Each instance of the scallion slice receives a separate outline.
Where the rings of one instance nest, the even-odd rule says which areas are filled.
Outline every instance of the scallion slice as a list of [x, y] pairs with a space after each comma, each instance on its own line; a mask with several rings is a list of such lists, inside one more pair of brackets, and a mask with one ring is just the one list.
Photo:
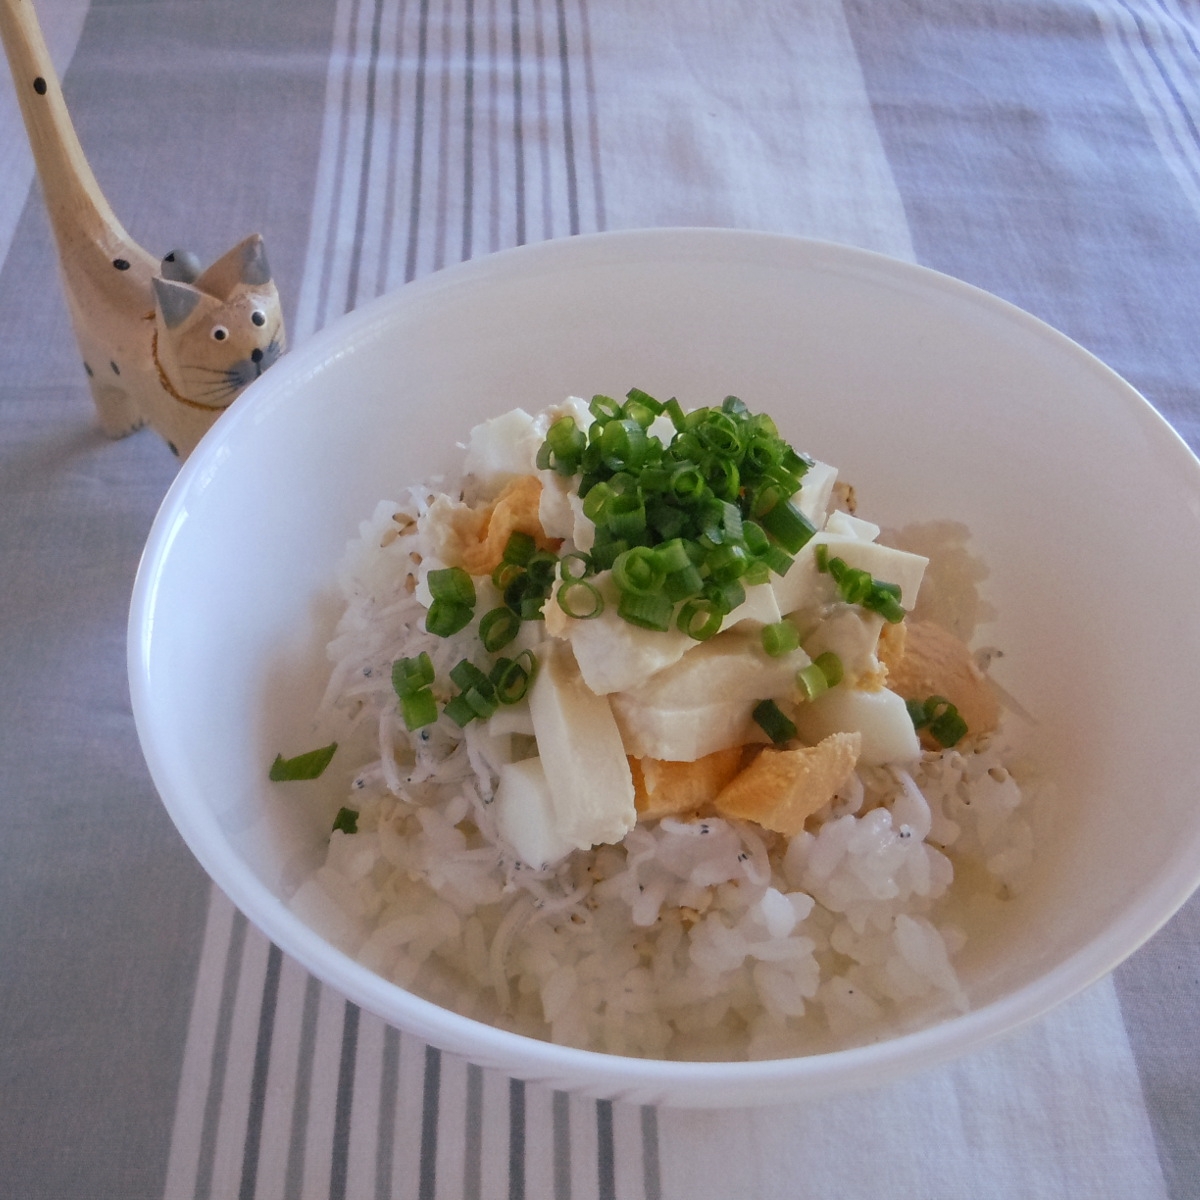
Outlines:
[[473, 579], [462, 567], [449, 567], [430, 571], [427, 578], [430, 593], [433, 599], [471, 607], [476, 603], [476, 594]]
[[407, 729], [413, 731], [433, 723], [437, 720], [437, 706], [431, 688], [427, 686], [412, 691], [400, 697], [401, 714]]
[[641, 595], [630, 592], [622, 592], [618, 604], [619, 615], [629, 623], [654, 631], [665, 631], [669, 629], [674, 606], [668, 598], [660, 594]]
[[328, 766], [339, 744], [335, 741], [327, 746], [285, 759], [281, 754], [277, 755], [269, 770], [268, 776], [271, 781], [276, 782], [311, 780], [319, 777]]
[[556, 600], [559, 606], [567, 616], [582, 620], [592, 619], [599, 616], [603, 611], [605, 606], [603, 597], [598, 588], [589, 581], [580, 579], [571, 579], [562, 583], [556, 593]]
[[790, 621], [782, 620], [776, 623], [764, 625], [761, 631], [762, 646], [768, 655], [775, 658], [782, 657], [796, 649], [800, 643], [799, 632]]
[[525, 696], [533, 681], [536, 670], [536, 659], [531, 651], [525, 651], [517, 659], [499, 658], [493, 668], [490, 677], [497, 699], [502, 703], [508, 705], [515, 704]]
[[666, 573], [662, 567], [655, 551], [643, 546], [635, 546], [619, 555], [612, 565], [612, 578], [618, 589], [623, 593], [641, 596], [651, 595], [661, 589]]
[[464, 604], [442, 599], [434, 599], [426, 615], [426, 631], [438, 637], [449, 637], [463, 629], [473, 618], [473, 607]]
[[392, 683], [397, 696], [402, 698], [430, 685], [434, 680], [434, 667], [427, 652], [421, 652], [419, 655], [400, 659], [394, 662], [392, 668]]
[[767, 699], [756, 705], [752, 713], [753, 719], [764, 731], [774, 744], [779, 745], [791, 740], [796, 736], [797, 730], [795, 725], [782, 711], [774, 700]]
[[922, 702], [913, 698], [905, 702], [915, 729], [919, 731], [927, 728], [931, 736], [944, 748], [952, 748], [969, 732], [967, 724], [953, 703], [942, 696], [934, 695]]
[[804, 699], [810, 701], [814, 700], [829, 689], [829, 682], [818, 663], [812, 662], [797, 671], [796, 678], [797, 687]]
[[779, 499], [774, 505], [758, 516], [758, 522], [783, 548], [788, 554], [796, 554], [810, 539], [817, 532], [811, 521], [788, 499]]
[[359, 814], [357, 810], [342, 806], [333, 820], [332, 831], [340, 831], [349, 835], [357, 834], [357, 829]]
[[818, 655], [813, 663], [820, 668], [830, 688], [837, 686], [842, 680], [844, 676], [844, 667], [838, 655], [832, 651], [827, 651]]
[[509, 536], [502, 554], [502, 563], [523, 567], [527, 564], [537, 550], [536, 542], [533, 536], [520, 530], [514, 530]]
[[485, 649], [490, 653], [495, 653], [510, 643], [517, 635], [521, 625], [520, 617], [505, 605], [491, 610], [481, 618], [479, 629], [480, 639]]
[[697, 641], [706, 641], [720, 631], [724, 614], [709, 599], [697, 598], [686, 603], [681, 607], [676, 623], [678, 629]]
[[572, 551], [559, 559], [559, 570], [561, 577], [564, 581], [575, 581], [584, 579], [594, 573], [594, 565], [589, 555], [581, 551]]

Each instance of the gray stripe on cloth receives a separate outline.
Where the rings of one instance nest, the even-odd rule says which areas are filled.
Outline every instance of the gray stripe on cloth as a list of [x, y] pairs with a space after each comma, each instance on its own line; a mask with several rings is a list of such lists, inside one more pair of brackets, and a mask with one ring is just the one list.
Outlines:
[[434, 1200], [436, 1192], [436, 1169], [438, 1142], [438, 1124], [440, 1089], [441, 1053], [428, 1044], [425, 1048], [420, 1159], [419, 1200]]
[[570, 1109], [569, 1096], [561, 1091], [554, 1091], [552, 1104], [554, 1200], [571, 1200], [571, 1154], [570, 1131]]
[[394, 1148], [393, 1132], [396, 1114], [396, 1098], [399, 1077], [400, 1035], [396, 1029], [389, 1027], [384, 1030], [384, 1045], [380, 1089], [380, 1100], [375, 1168], [376, 1177], [375, 1188], [375, 1200], [390, 1200], [392, 1193], [392, 1167]]
[[661, 1172], [659, 1154], [659, 1140], [657, 1112], [654, 1106], [646, 1105], [641, 1108], [641, 1128], [643, 1155], [643, 1185], [645, 1200], [661, 1200], [662, 1194]]
[[515, 159], [515, 182], [516, 226], [515, 239], [517, 246], [526, 243], [526, 192], [523, 97], [521, 63], [521, 36], [519, 10], [519, 0], [510, 0], [511, 14], [512, 95], [513, 105], [513, 148]]
[[238, 1200], [254, 1200], [266, 1093], [267, 1076], [282, 961], [282, 952], [273, 944], [269, 947], [267, 968], [262, 997], [250, 1099], [248, 1124], [244, 1147], [242, 1175]]
[[354, 1086], [358, 1031], [361, 1010], [354, 1004], [346, 1001], [342, 1030], [341, 1052], [338, 1072], [329, 1200], [345, 1200]]
[[358, 294], [364, 229], [366, 220], [374, 136], [377, 80], [384, 0], [374, 0], [369, 49], [369, 59], [366, 83], [366, 108], [360, 160], [358, 203], [356, 214], [350, 270], [347, 286], [345, 307], [347, 312], [355, 306]]
[[474, 1064], [467, 1064], [467, 1094], [464, 1116], [464, 1200], [479, 1200], [481, 1193], [482, 1173], [483, 1069]]
[[305, 1134], [307, 1126], [320, 990], [320, 984], [315, 978], [309, 977], [304, 991], [303, 1008], [299, 1044], [299, 1059], [288, 1158], [287, 1156], [284, 1194], [287, 1200], [296, 1200], [301, 1194], [305, 1153]]
[[508, 1091], [509, 1099], [508, 1200], [524, 1200], [526, 1177], [526, 1099], [524, 1081], [510, 1078]]
[[615, 1150], [613, 1124], [613, 1108], [612, 1101], [598, 1100], [596, 1104], [597, 1142], [597, 1171], [599, 1200], [615, 1200]]
[[413, 115], [414, 142], [410, 174], [411, 190], [408, 214], [408, 233], [404, 277], [406, 283], [416, 277], [424, 137], [424, 114], [428, 44], [429, 0], [420, 0], [420, 9], [418, 43], [418, 60], [416, 78], [416, 90]]

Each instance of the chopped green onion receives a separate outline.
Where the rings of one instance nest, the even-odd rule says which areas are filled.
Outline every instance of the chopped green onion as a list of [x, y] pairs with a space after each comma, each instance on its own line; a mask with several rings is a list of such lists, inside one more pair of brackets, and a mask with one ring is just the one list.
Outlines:
[[761, 560], [766, 564], [770, 571], [781, 577], [785, 576], [795, 560], [780, 547], [775, 545], [770, 545], [760, 556]]
[[480, 620], [479, 631], [480, 639], [485, 649], [490, 653], [495, 653], [511, 642], [517, 635], [521, 624], [519, 616], [505, 605], [491, 610]]
[[796, 649], [800, 643], [799, 632], [790, 621], [782, 620], [780, 622], [764, 625], [761, 631], [762, 644], [765, 651], [771, 657], [781, 657]]
[[934, 695], [923, 702], [916, 700], [905, 701], [916, 731], [927, 728], [932, 737], [944, 748], [952, 748], [968, 733], [968, 726], [957, 710], [956, 706], [944, 697]]
[[559, 588], [556, 594], [556, 600], [559, 606], [567, 616], [582, 620], [598, 617], [604, 610], [604, 600], [598, 588], [587, 580], [573, 579], [564, 582]]
[[656, 631], [665, 631], [669, 629], [674, 606], [668, 598], [660, 594], [652, 594], [648, 595], [623, 592], [618, 603], [618, 614], [630, 623], [640, 627]]
[[421, 652], [419, 655], [400, 659], [394, 662], [392, 668], [392, 683], [397, 696], [402, 698], [432, 684], [435, 675], [432, 662], [427, 652]]
[[451, 567], [429, 571], [427, 579], [432, 599], [473, 607], [476, 602], [476, 596], [474, 583], [470, 575], [461, 567]]
[[473, 687], [487, 686], [488, 682], [488, 676], [467, 659], [462, 659], [450, 672], [450, 678], [463, 692]]
[[335, 817], [332, 827], [332, 831], [340, 831], [349, 835], [356, 834], [359, 815], [358, 811], [342, 806]]
[[906, 611], [900, 603], [901, 588], [896, 584], [873, 579], [868, 572], [850, 566], [840, 557], [830, 557], [826, 544], [819, 544], [816, 549], [815, 559], [819, 570], [830, 574], [836, 583], [841, 597], [848, 603], [857, 604], [884, 617], [887, 622], [894, 624], [904, 619]]
[[664, 542], [655, 549], [654, 555], [656, 563], [665, 575], [684, 570], [692, 565], [685, 544], [681, 538], [675, 538]]
[[796, 680], [797, 686], [804, 699], [810, 701], [814, 700], [829, 689], [829, 682], [819, 665], [813, 662], [797, 671]]
[[479, 716], [463, 694], [458, 694], [448, 701], [443, 710], [446, 716], [462, 729], [468, 724]]
[[435, 598], [426, 615], [426, 630], [432, 635], [448, 638], [462, 629], [472, 620], [473, 608], [468, 605]]
[[621, 592], [641, 596], [657, 593], [661, 589], [666, 573], [661, 567], [655, 551], [643, 546], [635, 546], [625, 551], [617, 557], [612, 566], [612, 580]]
[[681, 406], [676, 398], [673, 397], [663, 404], [663, 410], [670, 419], [674, 427], [678, 431], [685, 429], [686, 419]]
[[827, 651], [818, 655], [814, 662], [820, 669], [824, 675], [830, 688], [837, 686], [842, 680], [844, 676], [843, 664], [837, 654], [832, 651]]
[[722, 583], [711, 582], [704, 588], [704, 596], [715, 604], [723, 613], [727, 614], [732, 612], [746, 601], [745, 589], [739, 581], [735, 580]]
[[689, 601], [682, 606], [676, 622], [678, 629], [697, 641], [705, 641], [719, 632], [725, 615], [708, 599], [700, 598]]
[[401, 714], [407, 729], [413, 731], [435, 722], [437, 718], [437, 707], [431, 688], [427, 686], [412, 691], [400, 697]]
[[564, 581], [575, 581], [584, 579], [594, 573], [594, 565], [589, 555], [581, 551], [573, 551], [563, 556], [559, 561], [559, 569], [561, 577]]
[[727, 584], [740, 579], [745, 573], [749, 564], [749, 557], [746, 550], [736, 542], [719, 546], [708, 556], [707, 563], [711, 577], [717, 584]]
[[753, 719], [764, 731], [774, 744], [779, 745], [791, 740], [796, 736], [797, 730], [795, 725], [782, 711], [774, 700], [767, 699], [756, 705], [752, 713]]
[[691, 598], [698, 595], [703, 590], [703, 579], [698, 569], [690, 563], [681, 570], [667, 575], [664, 581], [664, 593], [674, 602]]
[[614, 399], [604, 395], [596, 394], [589, 404], [589, 409], [597, 423], [605, 423], [613, 419], [619, 419], [621, 415], [621, 405]]
[[336, 741], [327, 746], [286, 759], [281, 754], [277, 755], [269, 770], [269, 779], [274, 782], [309, 780], [319, 777], [329, 764], [338, 746]]
[[494, 686], [488, 681], [487, 690], [474, 687], [467, 689], [462, 696], [479, 718], [486, 720], [493, 715], [499, 706]]
[[[516, 703], [524, 697], [532, 683], [536, 670], [536, 659], [530, 651], [526, 651], [516, 659], [500, 658], [493, 668], [490, 677], [497, 698], [501, 703], [509, 705]], [[521, 660], [528, 656], [528, 666]]]
[[514, 530], [509, 536], [502, 554], [502, 563], [523, 567], [527, 564], [537, 549], [535, 540], [533, 536], [520, 530]]
[[573, 417], [568, 414], [557, 419], [547, 431], [547, 438], [542, 448], [550, 447], [547, 464], [560, 474], [567, 475], [575, 474], [581, 461], [587, 446], [587, 435], [578, 428]]
[[790, 500], [781, 498], [757, 518], [760, 525], [790, 554], [795, 554], [806, 544], [816, 531], [812, 523]]

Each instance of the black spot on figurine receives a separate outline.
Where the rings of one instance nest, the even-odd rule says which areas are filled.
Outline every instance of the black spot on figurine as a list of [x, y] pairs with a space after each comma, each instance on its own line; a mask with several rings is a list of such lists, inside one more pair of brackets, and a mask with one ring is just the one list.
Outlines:
[[110, 366], [113, 373], [119, 376], [120, 374], [120, 370], [118, 366], [115, 362], [110, 361]]
[[45, 79], [40, 76], [34, 78], [33, 85], [35, 92], [39, 95], [45, 95], [47, 91], [47, 85]]
[[169, 449], [174, 456], [179, 457], [179, 452], [176, 446], [172, 442], [168, 441], [167, 444]]
[[84, 365], [86, 374], [90, 378], [94, 377], [94, 373], [92, 369], [89, 364], [85, 360]]
[[120, 271], [125, 271], [129, 269], [130, 265], [129, 261], [123, 258], [117, 258], [112, 261], [113, 267]]

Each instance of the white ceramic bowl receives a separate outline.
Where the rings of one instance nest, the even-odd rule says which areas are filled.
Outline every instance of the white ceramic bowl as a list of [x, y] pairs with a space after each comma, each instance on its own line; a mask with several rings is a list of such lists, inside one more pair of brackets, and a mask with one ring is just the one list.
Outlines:
[[[292, 352], [225, 414], [182, 469], [153, 526], [133, 595], [128, 663], [136, 722], [154, 781], [185, 840], [219, 886], [280, 947], [359, 1005], [447, 1050], [523, 1078], [599, 1096], [700, 1106], [777, 1102], [878, 1083], [954, 1057], [1041, 1015], [1113, 968], [1164, 923], [1200, 881], [1200, 756], [1193, 755], [1200, 682], [1200, 466], [1177, 436], [1127, 384], [1069, 340], [996, 298], [935, 273], [846, 247], [735, 231], [665, 230], [602, 235], [540, 244], [448, 269], [355, 311]], [[291, 790], [267, 784], [266, 764], [308, 724], [322, 684], [323, 646], [336, 616], [331, 585], [344, 546], [379, 499], [456, 461], [455, 445], [474, 423], [519, 404], [534, 409], [570, 394], [623, 393], [633, 385], [695, 406], [733, 394], [774, 415], [795, 445], [839, 466], [857, 486], [864, 509], [890, 526], [944, 519], [966, 522], [991, 572], [984, 591], [1000, 618], [983, 636], [1008, 651], [994, 673], [1037, 719], [1057, 795], [1040, 813], [1036, 875], [994, 936], [969, 946], [959, 968], [973, 1006], [968, 1015], [877, 1044], [826, 1055], [756, 1063], [664, 1063], [576, 1051], [497, 1031], [421, 1000], [354, 963], [289, 912], [287, 895], [318, 860], [326, 834]]]

